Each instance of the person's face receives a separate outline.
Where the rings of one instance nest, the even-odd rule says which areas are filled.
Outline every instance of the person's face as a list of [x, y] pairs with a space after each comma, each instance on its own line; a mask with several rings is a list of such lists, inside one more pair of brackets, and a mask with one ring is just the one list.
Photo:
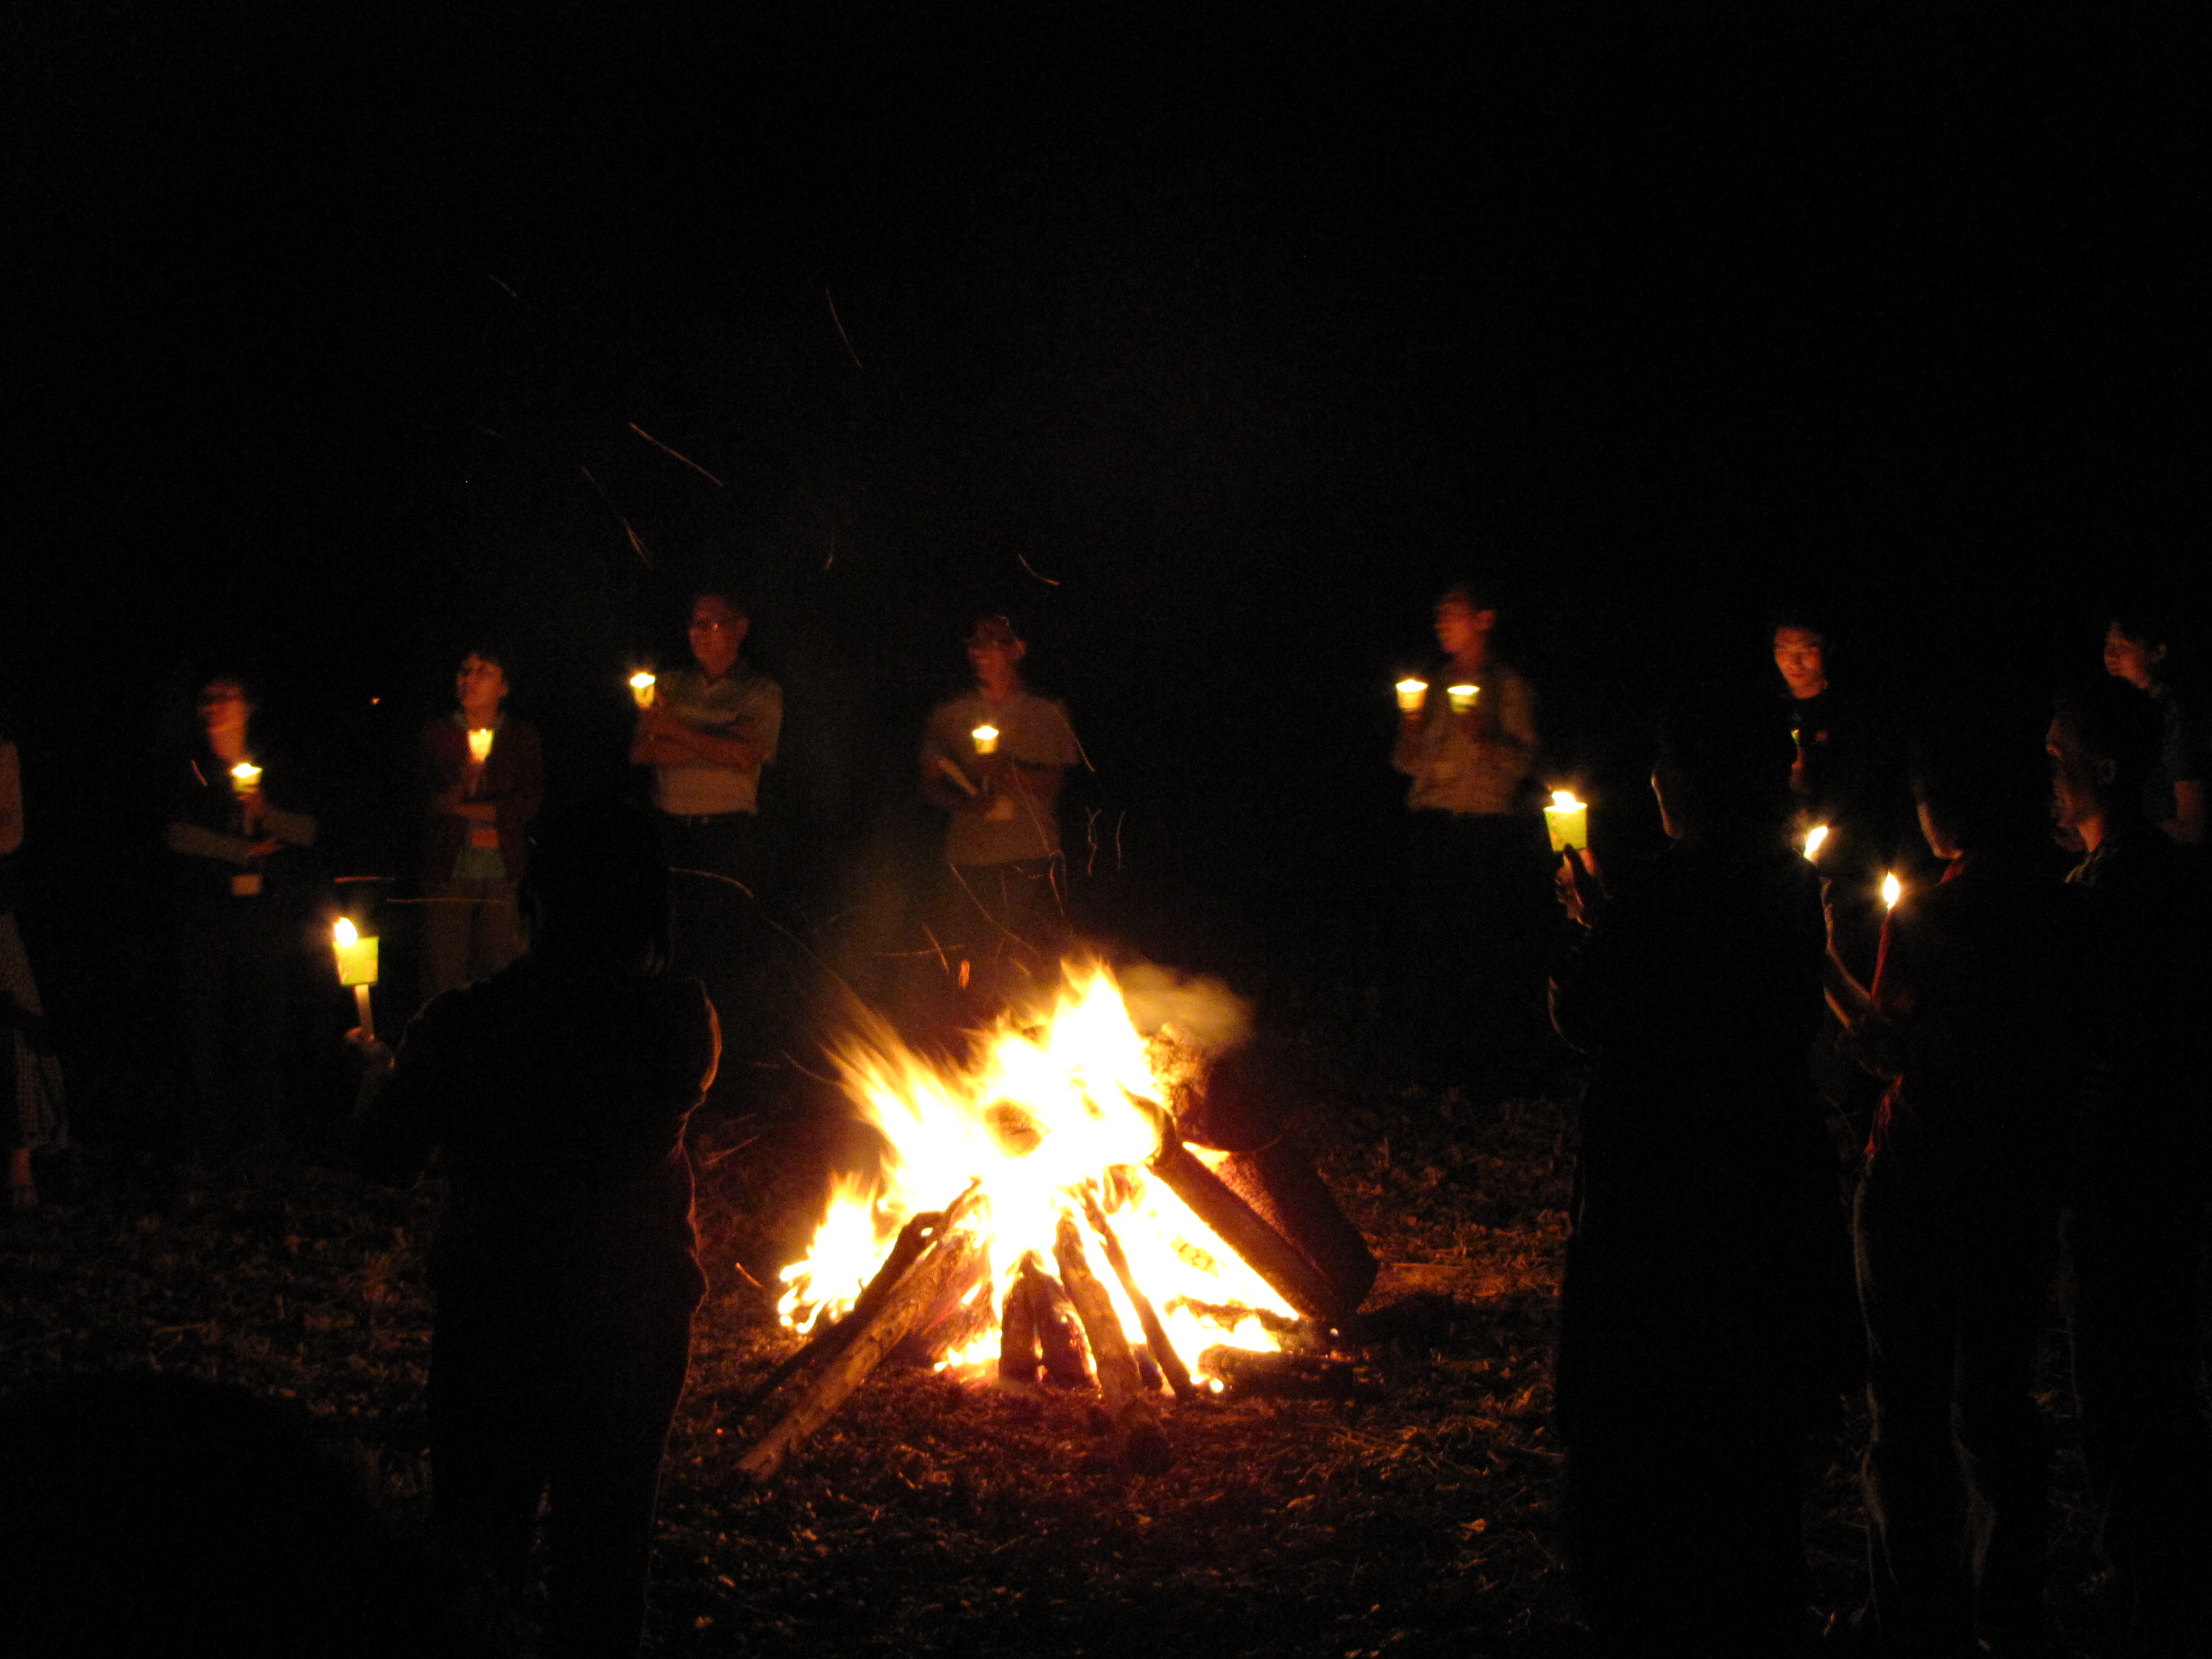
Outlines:
[[1473, 650], [1494, 626], [1498, 616], [1495, 610], [1477, 611], [1462, 599], [1453, 598], [1439, 602], [1435, 615], [1435, 633], [1440, 647], [1449, 655], [1458, 657]]
[[689, 641], [694, 658], [710, 677], [718, 678], [728, 672], [736, 661], [749, 625], [748, 619], [735, 613], [725, 599], [711, 595], [696, 600], [689, 626]]
[[1816, 696], [1825, 682], [1824, 645], [1820, 636], [1807, 628], [1784, 627], [1775, 630], [1773, 649], [1776, 664], [1793, 695], [1800, 698]]
[[464, 659], [456, 674], [456, 698], [465, 708], [495, 708], [507, 695], [507, 688], [501, 664], [473, 653]]
[[1961, 850], [1936, 817], [1932, 814], [1927, 803], [1923, 801], [1917, 803], [1917, 820], [1925, 842], [1936, 856], [1948, 860], [1959, 858]]
[[1021, 642], [991, 640], [971, 641], [967, 648], [969, 659], [978, 684], [993, 691], [1001, 690], [1012, 685], [1024, 647]]
[[198, 704], [199, 715], [204, 727], [210, 732], [243, 727], [252, 711], [241, 686], [234, 681], [212, 681], [202, 689]]
[[2166, 654], [2164, 645], [2154, 646], [2125, 635], [2116, 622], [2108, 626], [2104, 645], [2103, 659], [2107, 672], [2148, 691], [2151, 688], [2155, 665]]
[[2089, 751], [2062, 719], [2054, 720], [2046, 734], [2046, 751], [2051, 761], [2055, 821], [2063, 829], [2077, 829], [2101, 816], [2101, 791], [2116, 772], [2112, 763]]

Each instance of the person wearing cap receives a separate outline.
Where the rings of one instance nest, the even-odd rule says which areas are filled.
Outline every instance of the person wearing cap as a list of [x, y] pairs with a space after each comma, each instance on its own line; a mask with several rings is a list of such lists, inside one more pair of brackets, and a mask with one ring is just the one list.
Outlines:
[[1066, 771], [1082, 757], [1065, 704], [1029, 690], [1018, 670], [1027, 648], [1007, 617], [990, 615], [975, 623], [965, 646], [976, 687], [932, 710], [921, 753], [922, 796], [949, 814], [944, 855], [952, 879], [946, 920], [958, 919], [955, 939], [939, 941], [949, 951], [958, 944], [961, 981], [986, 1002], [1002, 1001], [1012, 981], [1042, 967], [1042, 956], [1060, 928], [1058, 875], [1061, 847], [1054, 806]]

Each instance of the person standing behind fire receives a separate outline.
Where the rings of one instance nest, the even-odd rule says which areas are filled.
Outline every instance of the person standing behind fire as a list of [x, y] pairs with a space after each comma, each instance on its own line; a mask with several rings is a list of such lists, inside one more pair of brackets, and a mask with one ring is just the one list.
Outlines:
[[280, 808], [249, 747], [249, 723], [255, 710], [242, 681], [220, 674], [201, 684], [198, 705], [203, 739], [179, 766], [172, 781], [165, 843], [171, 856], [173, 972], [189, 1076], [189, 1115], [182, 1138], [191, 1156], [202, 1158], [264, 1147], [278, 1132], [288, 956], [295, 943], [298, 853], [317, 841], [315, 818]]
[[1018, 670], [1028, 648], [1006, 617], [994, 614], [976, 621], [965, 646], [976, 683], [974, 691], [937, 705], [929, 715], [921, 753], [923, 798], [951, 814], [943, 852], [952, 886], [939, 911], [960, 952], [959, 981], [985, 1008], [1003, 1006], [1020, 983], [1044, 969], [1064, 928], [1059, 879], [1061, 849], [1055, 806], [1066, 770], [1082, 757], [1065, 704], [1030, 691]]
[[[502, 712], [508, 685], [498, 653], [480, 648], [464, 656], [454, 679], [459, 708], [427, 724], [419, 746], [419, 771], [428, 809], [420, 875], [423, 899], [422, 1000], [498, 971], [519, 956], [521, 945], [514, 891], [528, 859], [527, 830], [544, 795], [542, 749], [533, 725]], [[477, 733], [489, 733], [488, 751], [481, 760], [473, 754]]]
[[[1462, 581], [1445, 590], [1435, 607], [1435, 635], [1447, 655], [1420, 705], [1402, 714], [1392, 757], [1393, 767], [1409, 776], [1409, 1012], [1414, 1040], [1448, 1082], [1467, 1083], [1502, 1064], [1528, 1063], [1541, 1035], [1541, 943], [1550, 909], [1544, 831], [1524, 797], [1539, 750], [1534, 692], [1526, 679], [1490, 650], [1499, 611], [1486, 592]], [[1464, 708], [1449, 689], [1462, 684], [1477, 688]]]
[[706, 872], [757, 890], [763, 861], [757, 818], [761, 774], [775, 759], [782, 717], [782, 689], [741, 659], [750, 619], [732, 593], [708, 588], [694, 596], [687, 632], [694, 665], [659, 678], [652, 701], [639, 709], [629, 755], [633, 763], [653, 768], [652, 798], [664, 851], [672, 869]]

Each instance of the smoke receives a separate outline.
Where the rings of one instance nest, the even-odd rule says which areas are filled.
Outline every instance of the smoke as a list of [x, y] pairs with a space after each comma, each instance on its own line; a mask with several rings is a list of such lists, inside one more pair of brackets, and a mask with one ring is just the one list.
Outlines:
[[1251, 1037], [1252, 1006], [1220, 981], [1208, 977], [1188, 977], [1147, 962], [1117, 968], [1115, 974], [1132, 1024], [1140, 1036], [1149, 1037], [1170, 1026], [1181, 1039], [1215, 1057], [1244, 1043]]

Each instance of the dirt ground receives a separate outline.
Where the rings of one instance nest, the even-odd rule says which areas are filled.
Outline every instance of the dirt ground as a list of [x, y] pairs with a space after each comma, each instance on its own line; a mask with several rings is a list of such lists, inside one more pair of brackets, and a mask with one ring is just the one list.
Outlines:
[[[1072, 1398], [1030, 1399], [925, 1372], [878, 1373], [764, 1486], [737, 1474], [738, 1401], [791, 1346], [763, 1289], [811, 1227], [829, 1167], [849, 1140], [829, 1093], [796, 1070], [764, 1074], [754, 1109], [695, 1124], [704, 1255], [714, 1280], [665, 1471], [648, 1650], [664, 1654], [913, 1653], [1197, 1656], [1580, 1655], [1586, 1648], [1567, 1601], [1554, 1527], [1550, 1359], [1571, 1154], [1559, 1099], [1483, 1104], [1382, 1083], [1356, 1047], [1315, 1036], [1285, 1045], [1308, 1100], [1300, 1127], [1340, 1200], [1386, 1266], [1375, 1292], [1337, 1350], [1358, 1363], [1358, 1398], [1209, 1402], [1165, 1413], [1175, 1465], [1158, 1477], [1129, 1474], [1091, 1408]], [[430, 1311], [419, 1252], [437, 1206], [436, 1183], [392, 1194], [317, 1164], [155, 1199], [129, 1158], [89, 1152], [53, 1184], [49, 1204], [0, 1230], [0, 1399], [83, 1371], [163, 1370], [228, 1382], [295, 1407], [402, 1516], [421, 1516], [427, 1489], [423, 1395]], [[1851, 1472], [1861, 1423], [1808, 1456], [1815, 1595], [1824, 1609], [1856, 1601], [1863, 1540]], [[2077, 1633], [2089, 1572], [2066, 1395], [2051, 1350], [2046, 1402], [2061, 1443], [2056, 1612]]]

